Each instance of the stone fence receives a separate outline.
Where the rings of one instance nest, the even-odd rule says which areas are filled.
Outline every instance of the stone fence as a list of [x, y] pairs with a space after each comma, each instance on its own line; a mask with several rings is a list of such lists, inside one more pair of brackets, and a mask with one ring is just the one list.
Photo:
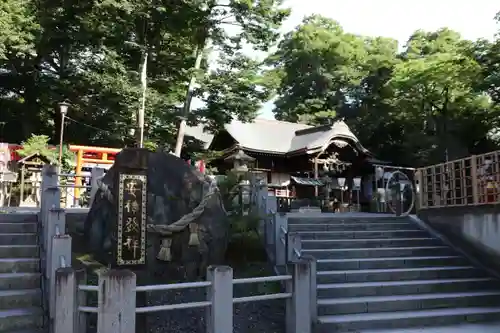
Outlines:
[[[100, 273], [98, 286], [82, 284], [85, 277], [71, 267], [71, 237], [65, 234], [66, 227], [65, 210], [60, 208], [60, 190], [57, 171], [54, 166], [46, 166], [43, 171], [41, 208], [40, 213], [40, 234], [43, 277], [42, 287], [45, 297], [45, 304], [48, 311], [51, 331], [55, 333], [84, 333], [86, 326], [86, 313], [97, 313], [98, 333], [135, 333], [135, 314], [193, 308], [206, 308], [207, 318], [206, 323], [207, 333], [231, 333], [233, 329], [233, 304], [247, 302], [283, 299], [286, 303], [286, 332], [310, 333], [316, 316], [316, 263], [314, 259], [301, 255], [301, 240], [297, 234], [287, 232], [286, 215], [276, 214], [276, 199], [268, 196], [266, 186], [254, 184], [252, 188], [252, 206], [260, 217], [262, 238], [273, 264], [281, 269], [276, 276], [239, 279], [233, 279], [232, 269], [227, 266], [213, 266], [208, 269], [206, 281], [161, 285], [137, 286], [135, 273], [127, 270], [108, 270]], [[178, 304], [169, 304], [147, 307], [136, 307], [136, 293], [141, 292], [180, 289], [207, 288], [207, 297], [206, 301]], [[236, 284], [269, 282], [277, 281], [282, 283], [283, 289], [278, 293], [234, 298], [232, 286]], [[85, 304], [85, 294], [89, 292], [98, 292], [98, 307], [90, 307]], [[96, 180], [103, 175], [103, 171], [93, 170], [92, 184], [96, 184]], [[96, 192], [96, 188], [92, 187], [91, 202]]]

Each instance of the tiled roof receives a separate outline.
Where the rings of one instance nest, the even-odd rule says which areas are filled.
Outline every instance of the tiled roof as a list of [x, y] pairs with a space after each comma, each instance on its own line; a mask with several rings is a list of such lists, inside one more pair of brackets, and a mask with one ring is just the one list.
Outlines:
[[[252, 123], [245, 123], [235, 120], [225, 126], [225, 130], [233, 137], [241, 148], [251, 150], [272, 153], [283, 154], [290, 153], [295, 151], [317, 149], [328, 143], [335, 138], [347, 139], [356, 145], [358, 149], [366, 151], [360, 144], [358, 139], [350, 130], [346, 124], [341, 120], [336, 121], [332, 126], [322, 126], [314, 127], [309, 125], [257, 118]], [[204, 131], [202, 126], [189, 127], [186, 134], [194, 137], [206, 143], [205, 147], [209, 147], [214, 136]]]

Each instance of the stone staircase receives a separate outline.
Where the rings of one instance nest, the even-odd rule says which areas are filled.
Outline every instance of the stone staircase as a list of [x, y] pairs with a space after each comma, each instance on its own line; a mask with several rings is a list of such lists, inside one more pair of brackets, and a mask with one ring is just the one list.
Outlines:
[[298, 231], [302, 240], [302, 254], [313, 255], [317, 260], [318, 332], [327, 333], [361, 332], [365, 330], [454, 325], [464, 323], [500, 320], [500, 281], [493, 278], [486, 272], [472, 264], [465, 258], [422, 229], [411, 218], [397, 217], [368, 217], [364, 218], [344, 217], [331, 218], [316, 217], [312, 218], [289, 218], [289, 232]]
[[42, 297], [41, 293], [38, 239], [37, 234], [37, 214], [0, 214], [0, 333], [39, 333], [43, 324]]

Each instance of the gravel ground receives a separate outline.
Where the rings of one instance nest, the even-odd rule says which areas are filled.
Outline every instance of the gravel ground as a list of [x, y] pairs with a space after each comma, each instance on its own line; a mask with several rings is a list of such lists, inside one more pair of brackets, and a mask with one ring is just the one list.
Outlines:
[[[285, 333], [285, 300], [280, 300], [263, 301], [237, 304], [234, 307], [234, 333]], [[137, 333], [205, 333], [205, 308], [166, 311], [147, 314], [147, 323], [148, 329]], [[191, 289], [191, 290], [155, 292], [148, 293], [148, 305], [160, 305], [201, 301], [206, 300], [204, 288]], [[234, 290], [234, 297], [239, 297], [259, 294], [279, 292], [279, 285], [274, 283], [256, 284], [235, 285]], [[251, 263], [242, 268], [234, 268], [234, 277], [269, 276], [273, 274], [266, 263]], [[95, 333], [96, 315], [91, 316], [89, 323], [89, 333]], [[95, 298], [89, 301], [89, 305], [95, 306]], [[95, 277], [88, 284], [96, 284]]]

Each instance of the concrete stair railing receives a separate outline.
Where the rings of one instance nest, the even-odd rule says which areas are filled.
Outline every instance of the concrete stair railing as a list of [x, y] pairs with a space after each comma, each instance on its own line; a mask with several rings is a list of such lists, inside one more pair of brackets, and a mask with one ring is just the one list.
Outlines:
[[316, 257], [317, 309], [317, 332], [353, 332], [371, 329], [387, 329], [415, 327], [455, 325], [472, 322], [500, 321], [500, 282], [431, 235], [408, 217], [377, 216], [373, 217], [351, 217], [340, 214], [336, 216], [289, 217], [278, 223], [286, 224], [288, 233], [300, 235], [301, 255]]

